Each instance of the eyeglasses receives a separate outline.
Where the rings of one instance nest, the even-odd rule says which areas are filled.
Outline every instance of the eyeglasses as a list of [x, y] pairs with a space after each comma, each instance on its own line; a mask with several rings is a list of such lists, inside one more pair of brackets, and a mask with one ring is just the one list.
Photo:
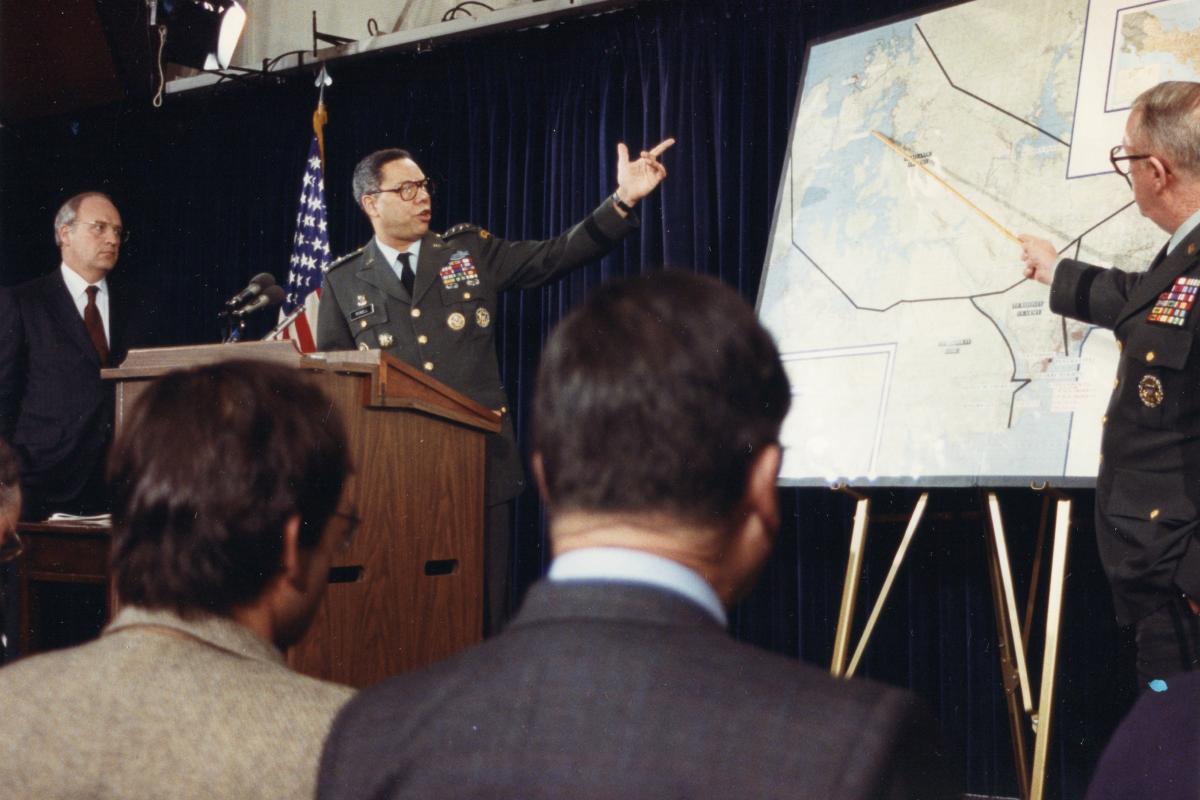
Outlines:
[[23, 554], [25, 549], [23, 541], [14, 526], [8, 528], [7, 532], [0, 536], [0, 564], [9, 562], [14, 560]]
[[350, 549], [354, 536], [362, 521], [361, 517], [357, 514], [357, 509], [352, 506], [349, 512], [335, 511], [332, 516], [346, 521], [346, 528], [343, 532], [340, 544], [340, 551], [344, 552]]
[[436, 185], [433, 179], [426, 178], [420, 181], [406, 181], [402, 183], [397, 187], [389, 189], [381, 188], [366, 194], [397, 193], [402, 200], [410, 201], [416, 198], [420, 190], [424, 189], [428, 195], [432, 196], [435, 192]]
[[98, 238], [103, 238], [110, 231], [123, 243], [128, 241], [130, 233], [127, 229], [119, 225], [113, 225], [107, 222], [101, 221], [89, 221], [75, 220], [71, 225], [80, 224], [94, 236]]
[[1152, 156], [1148, 154], [1122, 155], [1118, 157], [1117, 153], [1124, 148], [1124, 145], [1118, 145], [1110, 149], [1109, 159], [1114, 171], [1124, 177], [1127, 183], [1132, 189], [1132, 182], [1128, 169], [1123, 169], [1119, 162], [1129, 161], [1129, 162], [1151, 158]]

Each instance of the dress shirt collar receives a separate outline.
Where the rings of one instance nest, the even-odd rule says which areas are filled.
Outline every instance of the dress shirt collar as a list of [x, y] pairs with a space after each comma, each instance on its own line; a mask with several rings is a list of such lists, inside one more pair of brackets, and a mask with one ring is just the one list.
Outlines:
[[607, 581], [645, 584], [668, 590], [685, 597], [704, 609], [723, 627], [727, 625], [727, 616], [719, 598], [709, 583], [695, 571], [675, 561], [639, 550], [623, 548], [596, 547], [573, 550], [555, 558], [550, 567], [548, 578], [555, 582], [578, 581]]
[[[64, 263], [60, 263], [60, 269], [69, 294], [79, 304], [86, 303], [86, 289], [90, 284], [80, 275]], [[99, 289], [97, 297], [98, 303], [100, 297], [107, 294], [107, 282], [105, 277], [95, 284]]]
[[1172, 236], [1168, 245], [1168, 254], [1173, 252], [1176, 247], [1200, 224], [1200, 208], [1182, 223]]
[[377, 237], [375, 237], [375, 244], [399, 279], [401, 272], [400, 266], [398, 263], [398, 257], [401, 252], [409, 253], [413, 257], [409, 260], [415, 276], [421, 245], [421, 241], [417, 239], [406, 251], [400, 251], [385, 244]]
[[102, 635], [110, 635], [126, 629], [153, 628], [166, 629], [166, 632], [197, 641], [248, 658], [280, 664], [286, 663], [281, 653], [271, 644], [252, 631], [231, 618], [198, 612], [195, 618], [185, 619], [171, 611], [158, 609], [149, 609], [137, 606], [124, 606], [104, 630]]

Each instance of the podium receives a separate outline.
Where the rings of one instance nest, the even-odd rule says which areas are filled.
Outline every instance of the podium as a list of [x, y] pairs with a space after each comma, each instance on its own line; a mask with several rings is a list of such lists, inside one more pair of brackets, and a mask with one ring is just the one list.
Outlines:
[[240, 358], [285, 364], [329, 395], [346, 424], [353, 467], [346, 495], [364, 520], [349, 550], [339, 556], [331, 569], [327, 594], [306, 637], [287, 654], [290, 665], [305, 674], [362, 688], [402, 671], [418, 668], [457, 652], [482, 639], [483, 542], [486, 434], [500, 431], [500, 416], [414, 368], [378, 350], [301, 354], [287, 341], [133, 350], [119, 368], [102, 370], [102, 376], [116, 383], [116, 427], [119, 435], [135, 399], [153, 379], [172, 370]]

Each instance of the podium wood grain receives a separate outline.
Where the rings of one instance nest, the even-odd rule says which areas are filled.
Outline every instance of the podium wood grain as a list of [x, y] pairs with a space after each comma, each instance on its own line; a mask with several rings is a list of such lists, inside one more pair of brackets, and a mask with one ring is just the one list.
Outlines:
[[309, 358], [296, 352], [289, 341], [133, 351], [121, 368], [103, 371], [105, 377], [117, 380], [117, 425], [149, 380], [175, 368], [239, 357], [289, 364], [328, 394], [346, 423], [354, 467], [347, 495], [364, 520], [349, 550], [335, 561], [328, 591], [306, 638], [289, 653], [289, 662], [301, 672], [359, 687], [371, 685], [395, 673], [429, 664], [481, 640], [482, 610], [485, 434], [500, 430], [499, 416], [418, 371], [377, 351], [332, 353]]

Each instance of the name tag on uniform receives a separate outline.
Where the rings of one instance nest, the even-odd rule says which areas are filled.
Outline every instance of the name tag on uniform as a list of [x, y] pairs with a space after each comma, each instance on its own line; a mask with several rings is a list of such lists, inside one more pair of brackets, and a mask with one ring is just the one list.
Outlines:
[[1168, 291], [1161, 294], [1147, 317], [1147, 322], [1176, 326], [1183, 326], [1195, 302], [1197, 293], [1200, 289], [1200, 278], [1182, 277], [1177, 278], [1174, 284]]
[[374, 304], [370, 304], [357, 309], [349, 315], [349, 321], [353, 322], [365, 317], [369, 316], [375, 312]]

